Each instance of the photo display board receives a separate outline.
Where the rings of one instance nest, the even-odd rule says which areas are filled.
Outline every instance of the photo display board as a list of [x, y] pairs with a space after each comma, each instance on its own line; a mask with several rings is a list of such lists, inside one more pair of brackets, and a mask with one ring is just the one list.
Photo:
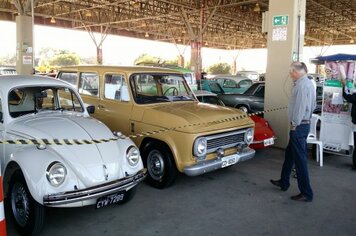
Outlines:
[[343, 100], [343, 96], [342, 85], [340, 81], [341, 78], [346, 78], [348, 91], [351, 93], [355, 92], [355, 61], [325, 61], [325, 67], [326, 79], [323, 88], [323, 97], [320, 132], [320, 139], [323, 143], [324, 150], [339, 152], [343, 149], [347, 151], [352, 150], [353, 144], [353, 125], [351, 121], [351, 115], [350, 113], [352, 105]]

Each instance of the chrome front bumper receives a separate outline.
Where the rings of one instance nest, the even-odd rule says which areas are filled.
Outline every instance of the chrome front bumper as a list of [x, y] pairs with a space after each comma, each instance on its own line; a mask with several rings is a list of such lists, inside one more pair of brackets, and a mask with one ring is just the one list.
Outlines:
[[98, 198], [103, 196], [121, 191], [134, 186], [144, 180], [147, 174], [147, 170], [143, 169], [134, 175], [127, 177], [114, 181], [100, 185], [95, 186], [85, 189], [65, 192], [45, 195], [43, 199], [43, 204], [46, 206], [53, 206], [72, 203]]
[[[223, 168], [222, 166], [223, 162], [221, 158], [217, 158], [217, 159], [198, 162], [198, 163], [188, 167], [184, 168], [184, 173], [189, 176], [195, 176], [199, 175], [219, 169]], [[255, 153], [255, 150], [250, 148], [246, 148], [241, 151], [241, 152], [237, 153], [237, 160], [235, 164], [241, 162], [248, 160], [254, 157]]]

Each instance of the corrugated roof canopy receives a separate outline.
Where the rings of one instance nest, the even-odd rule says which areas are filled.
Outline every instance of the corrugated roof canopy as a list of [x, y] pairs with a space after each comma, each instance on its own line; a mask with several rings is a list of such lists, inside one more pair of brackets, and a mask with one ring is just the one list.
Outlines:
[[[256, 48], [265, 47], [267, 37], [261, 33], [262, 17], [262, 12], [268, 10], [268, 0], [140, 0], [136, 1], [124, 0], [51, 0], [34, 0], [35, 10], [35, 23], [75, 29], [86, 29], [90, 31], [108, 33], [149, 39], [187, 44], [200, 32], [204, 30], [203, 41], [204, 45], [209, 47], [230, 49], [245, 48]], [[305, 39], [306, 45], [320, 45], [354, 44], [356, 39], [356, 0], [307, 0], [306, 23], [306, 35]], [[0, 0], [0, 20], [14, 20], [17, 12], [30, 13], [30, 0]]]

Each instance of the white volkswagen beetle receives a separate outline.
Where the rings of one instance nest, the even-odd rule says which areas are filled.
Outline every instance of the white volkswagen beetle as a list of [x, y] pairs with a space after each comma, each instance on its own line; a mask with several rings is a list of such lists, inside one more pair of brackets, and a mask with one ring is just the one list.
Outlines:
[[81, 98], [73, 87], [65, 82], [41, 76], [0, 76], [0, 142], [1, 171], [3, 175], [3, 183], [5, 196], [9, 199], [12, 214], [17, 228], [21, 234], [31, 235], [39, 233], [44, 223], [45, 207], [77, 207], [89, 205], [95, 205], [97, 209], [113, 203], [123, 203], [131, 199], [135, 193], [136, 185], [147, 176], [140, 157], [139, 151], [133, 142], [127, 138], [120, 138], [118, 134], [114, 135], [105, 125], [89, 116], [89, 112], [93, 112], [94, 107], [89, 107], [85, 110]]

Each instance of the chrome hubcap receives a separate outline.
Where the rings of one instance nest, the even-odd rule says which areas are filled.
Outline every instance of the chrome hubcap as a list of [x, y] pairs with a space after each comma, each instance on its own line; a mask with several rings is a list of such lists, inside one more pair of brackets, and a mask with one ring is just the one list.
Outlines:
[[240, 110], [246, 113], [248, 112], [248, 109], [247, 108], [242, 106], [242, 107], [239, 108]]
[[150, 175], [154, 180], [161, 180], [163, 176], [164, 172], [164, 165], [163, 156], [160, 152], [156, 150], [152, 150], [149, 154], [147, 160], [147, 168]]
[[19, 225], [19, 226], [24, 227], [26, 226], [29, 220], [30, 210], [29, 201], [29, 197], [26, 191], [24, 186], [20, 183], [15, 183], [12, 190], [11, 195], [11, 205], [13, 214], [16, 221]]

